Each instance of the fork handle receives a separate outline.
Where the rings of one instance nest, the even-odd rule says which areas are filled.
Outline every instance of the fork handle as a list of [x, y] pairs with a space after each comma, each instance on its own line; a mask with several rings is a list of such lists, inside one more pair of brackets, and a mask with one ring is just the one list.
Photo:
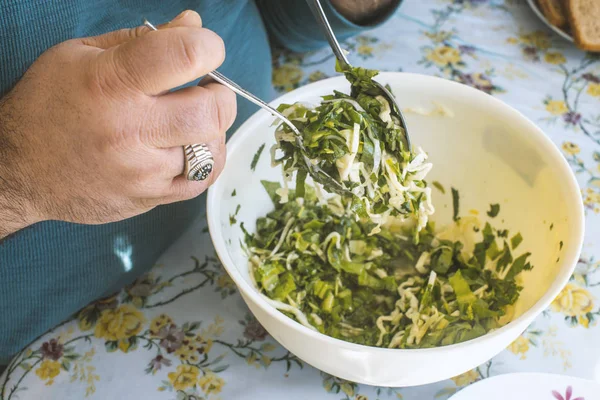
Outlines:
[[313, 14], [317, 20], [331, 47], [336, 57], [340, 63], [343, 69], [349, 69], [351, 66], [332, 29], [321, 4], [319, 0], [307, 0], [307, 3]]
[[286, 119], [282, 114], [265, 102], [251, 93], [247, 91], [231, 80], [215, 70], [207, 74], [216, 81], [227, 87], [237, 94], [249, 101], [262, 108], [269, 112], [273, 116], [284, 120]]

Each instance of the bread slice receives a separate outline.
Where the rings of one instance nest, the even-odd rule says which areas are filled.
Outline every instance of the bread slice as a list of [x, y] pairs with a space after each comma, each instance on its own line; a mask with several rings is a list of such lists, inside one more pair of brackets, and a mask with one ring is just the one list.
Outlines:
[[548, 21], [553, 25], [560, 28], [564, 28], [568, 22], [567, 17], [565, 11], [565, 0], [538, 0], [538, 4], [542, 12]]
[[566, 5], [569, 21], [576, 45], [583, 50], [600, 52], [600, 0], [568, 0]]

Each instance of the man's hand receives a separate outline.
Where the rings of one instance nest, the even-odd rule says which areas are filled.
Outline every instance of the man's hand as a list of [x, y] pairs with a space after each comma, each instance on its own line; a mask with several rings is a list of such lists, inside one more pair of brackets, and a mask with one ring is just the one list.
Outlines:
[[[113, 32], [102, 36], [70, 40], [53, 47], [40, 56], [14, 88], [0, 102], [0, 238], [38, 221], [59, 220], [92, 224], [106, 223], [138, 215], [159, 205], [193, 198], [205, 190], [221, 172], [225, 161], [225, 132], [233, 123], [236, 112], [235, 94], [222, 85], [210, 83], [173, 92], [169, 90], [194, 80], [217, 68], [225, 60], [224, 42], [214, 33], [202, 27], [198, 13], [187, 11], [155, 33], [144, 27]], [[184, 159], [182, 145], [206, 142], [215, 160], [214, 170], [206, 182], [190, 182], [183, 177]]]

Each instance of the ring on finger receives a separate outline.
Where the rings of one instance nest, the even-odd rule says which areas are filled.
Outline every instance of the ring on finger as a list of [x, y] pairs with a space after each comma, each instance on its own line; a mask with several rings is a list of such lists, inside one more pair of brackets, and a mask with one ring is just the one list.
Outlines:
[[205, 144], [194, 144], [192, 145], [187, 145], [182, 148], [184, 149], [185, 165], [184, 174], [189, 181], [202, 181], [208, 178], [212, 171], [214, 166], [214, 160], [211, 152]]

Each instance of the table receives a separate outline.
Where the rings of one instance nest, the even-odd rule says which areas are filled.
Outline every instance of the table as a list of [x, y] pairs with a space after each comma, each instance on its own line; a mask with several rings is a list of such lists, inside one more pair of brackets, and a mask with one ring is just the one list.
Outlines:
[[[502, 353], [485, 364], [453, 379], [421, 387], [394, 389], [361, 386], [323, 373], [300, 361], [277, 344], [248, 311], [214, 253], [204, 218], [200, 219], [162, 258], [149, 274], [115, 296], [87, 306], [78, 316], [49, 332], [18, 355], [0, 379], [0, 397], [6, 400], [52, 398], [224, 399], [348, 399], [359, 400], [390, 399], [445, 399], [468, 384], [497, 374], [522, 371], [553, 372], [600, 380], [600, 304], [597, 299], [600, 294], [600, 209], [600, 57], [583, 53], [545, 28], [524, 2], [518, 0], [406, 0], [397, 14], [383, 26], [347, 41], [344, 46], [357, 55], [365, 67], [391, 71], [420, 72], [454, 79], [494, 95], [513, 106], [537, 123], [562, 150], [579, 179], [586, 210], [586, 237], [583, 252], [573, 278], [548, 310]], [[332, 55], [328, 49], [308, 54], [275, 53], [273, 85], [281, 93], [334, 74]]]

